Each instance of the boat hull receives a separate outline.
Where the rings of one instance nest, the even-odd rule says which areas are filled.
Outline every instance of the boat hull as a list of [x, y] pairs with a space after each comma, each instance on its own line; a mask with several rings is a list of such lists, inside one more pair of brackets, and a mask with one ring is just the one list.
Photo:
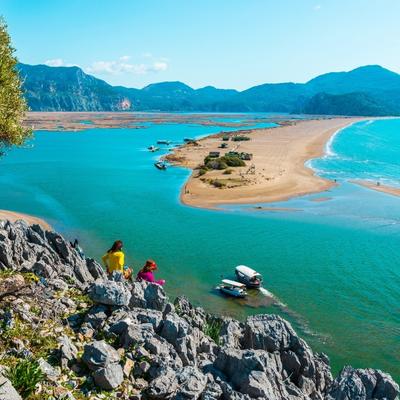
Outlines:
[[219, 289], [222, 293], [232, 297], [238, 298], [242, 298], [246, 297], [247, 293], [243, 292], [233, 291], [223, 287], [219, 287]]

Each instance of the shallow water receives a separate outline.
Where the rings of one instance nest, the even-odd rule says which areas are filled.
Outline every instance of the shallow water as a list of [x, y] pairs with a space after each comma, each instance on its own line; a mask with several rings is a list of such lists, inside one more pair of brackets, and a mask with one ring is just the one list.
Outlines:
[[[145, 149], [159, 138], [181, 143], [183, 138], [218, 132], [221, 128], [190, 125], [150, 125], [145, 129], [94, 129], [76, 133], [66, 132], [37, 132], [32, 146], [13, 150], [0, 161], [0, 182], [5, 190], [0, 191], [0, 207], [41, 216], [70, 238], [78, 237], [88, 254], [99, 259], [114, 239], [124, 239], [127, 260], [137, 270], [148, 257], [156, 259], [160, 267], [159, 276], [167, 279], [167, 290], [171, 296], [186, 294], [196, 303], [214, 311], [242, 318], [253, 313], [276, 312], [288, 318], [316, 350], [329, 353], [335, 370], [348, 363], [358, 367], [378, 367], [392, 373], [400, 381], [400, 251], [400, 199], [340, 181], [336, 168], [342, 168], [337, 159], [313, 161], [321, 173], [338, 178], [341, 185], [326, 193], [304, 197], [273, 205], [301, 210], [294, 212], [268, 212], [257, 210], [252, 206], [231, 207], [219, 212], [186, 207], [179, 203], [179, 190], [191, 172], [181, 168], [170, 168], [166, 171], [159, 171], [152, 166], [160, 153], [150, 153]], [[221, 276], [230, 277], [237, 264], [247, 264], [264, 274], [266, 287], [275, 297], [275, 301], [259, 292], [252, 292], [248, 299], [239, 301], [220, 296], [214, 289]], [[352, 126], [338, 134], [331, 145], [336, 157], [346, 156], [358, 145], [363, 152], [366, 136], [362, 135], [353, 140]], [[388, 135], [391, 130], [390, 141], [396, 140], [395, 130], [400, 131], [400, 121], [380, 121], [369, 125], [375, 135]], [[316, 202], [311, 199], [329, 197], [327, 201]], [[395, 163], [397, 159], [390, 157], [389, 164]], [[354, 178], [353, 174], [347, 173], [344, 178]], [[372, 150], [367, 159], [375, 159]], [[366, 154], [356, 158], [358, 163]]]

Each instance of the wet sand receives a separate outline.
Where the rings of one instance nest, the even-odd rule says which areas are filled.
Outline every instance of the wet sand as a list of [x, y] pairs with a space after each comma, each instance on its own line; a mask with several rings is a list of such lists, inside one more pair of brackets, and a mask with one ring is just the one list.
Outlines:
[[48, 230], [53, 230], [51, 226], [46, 222], [44, 220], [37, 217], [22, 213], [12, 211], [4, 210], [0, 210], [0, 220], [8, 220], [12, 222], [14, 222], [18, 220], [22, 220], [29, 224], [30, 225], [36, 224], [40, 225], [43, 229]]
[[[341, 128], [367, 118], [346, 118], [345, 117], [297, 121], [285, 126], [275, 128], [250, 130], [244, 134], [252, 139], [244, 142], [222, 141], [223, 135], [236, 136], [237, 132], [213, 135], [197, 141], [197, 145], [189, 144], [179, 147], [170, 155], [166, 157], [172, 163], [193, 169], [193, 173], [181, 191], [181, 201], [185, 204], [197, 207], [212, 208], [225, 204], [240, 204], [263, 203], [282, 201], [298, 196], [325, 191], [334, 186], [333, 182], [315, 175], [314, 171], [305, 166], [305, 162], [310, 159], [319, 157], [324, 154], [327, 141]], [[250, 153], [254, 156], [251, 161], [246, 161], [246, 167], [231, 168], [232, 173], [228, 175], [222, 171], [212, 170], [199, 177], [199, 168], [210, 151], [220, 151], [222, 157], [227, 151], [233, 151]], [[223, 189], [212, 186], [215, 180], [223, 183]], [[228, 148], [224, 149], [218, 148], [223, 143], [228, 143]]]
[[379, 185], [375, 182], [360, 180], [353, 180], [349, 182], [368, 188], [369, 189], [370, 189], [388, 194], [395, 196], [400, 196], [400, 188], [386, 185], [380, 184]]

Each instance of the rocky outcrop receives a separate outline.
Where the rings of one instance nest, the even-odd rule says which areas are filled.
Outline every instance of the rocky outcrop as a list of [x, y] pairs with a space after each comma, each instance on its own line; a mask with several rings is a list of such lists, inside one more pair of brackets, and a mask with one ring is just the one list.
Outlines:
[[0, 270], [10, 269], [16, 271], [33, 272], [39, 277], [49, 281], [54, 280], [56, 285], [62, 280], [65, 286], [65, 282], [71, 282], [79, 288], [84, 289], [89, 285], [97, 278], [105, 279], [105, 273], [99, 264], [92, 259], [83, 259], [77, 251], [60, 235], [54, 232], [45, 231], [38, 225], [29, 226], [22, 221], [11, 223], [7, 221], [0, 221]]
[[[13, 281], [8, 273], [4, 279], [0, 279], [0, 290], [10, 292], [2, 300], [0, 315], [2, 329], [9, 331], [18, 320], [43, 332], [48, 332], [40, 325], [44, 318], [49, 318], [58, 345], [57, 349], [49, 350], [48, 356], [54, 361], [51, 366], [44, 357], [37, 359], [51, 392], [66, 390], [60, 382], [69, 375], [68, 388], [73, 387], [74, 393], [88, 397], [100, 390], [112, 390], [112, 396], [125, 399], [216, 399], [355, 400], [381, 399], [394, 400], [399, 392], [399, 387], [390, 376], [378, 370], [369, 369], [363, 370], [345, 367], [337, 378], [333, 379], [327, 355], [313, 352], [304, 340], [299, 337], [288, 322], [276, 315], [259, 315], [250, 317], [242, 322], [230, 318], [214, 316], [191, 304], [186, 297], [178, 297], [172, 305], [160, 285], [142, 282], [116, 282], [108, 280], [95, 261], [81, 258], [60, 235], [23, 224], [0, 223], [0, 239], [1, 269], [15, 272]], [[35, 347], [29, 345], [27, 340], [4, 342], [2, 359], [9, 355], [15, 358], [35, 358]], [[45, 305], [40, 318], [34, 315], [32, 301]], [[54, 328], [54, 321], [64, 324], [64, 328]], [[83, 382], [76, 374], [87, 377]], [[58, 366], [53, 366], [56, 353]], [[50, 315], [46, 308], [53, 309]], [[25, 294], [26, 286], [31, 290]], [[30, 281], [27, 285], [27, 271]], [[85, 289], [86, 297], [80, 289]]]

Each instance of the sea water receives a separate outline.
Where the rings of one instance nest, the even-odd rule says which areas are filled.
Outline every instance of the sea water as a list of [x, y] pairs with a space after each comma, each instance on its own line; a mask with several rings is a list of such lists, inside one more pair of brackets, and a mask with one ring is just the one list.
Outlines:
[[[10, 151], [0, 162], [0, 207], [43, 217], [70, 239], [78, 237], [87, 254], [99, 259], [116, 238], [124, 241], [127, 262], [137, 271], [147, 258], [154, 258], [159, 266], [158, 277], [167, 279], [166, 289], [170, 297], [185, 294], [195, 303], [211, 311], [243, 318], [252, 314], [267, 312], [278, 313], [291, 321], [302, 336], [308, 340], [316, 351], [324, 351], [330, 356], [335, 371], [345, 364], [385, 369], [400, 381], [400, 224], [400, 199], [347, 183], [348, 179], [360, 178], [371, 179], [372, 170], [365, 172], [359, 166], [365, 158], [375, 163], [375, 172], [394, 184], [396, 180], [394, 149], [400, 145], [400, 121], [388, 120], [356, 124], [340, 132], [333, 141], [330, 156], [311, 162], [320, 174], [339, 180], [340, 185], [328, 192], [295, 199], [271, 206], [293, 208], [292, 212], [269, 212], [257, 210], [252, 206], [232, 206], [220, 211], [203, 210], [184, 206], [179, 202], [180, 189], [191, 173], [185, 169], [175, 167], [161, 172], [152, 165], [161, 154], [148, 152], [146, 148], [160, 139], [181, 143], [184, 137], [200, 136], [216, 132], [222, 128], [180, 124], [150, 125], [145, 129], [91, 129], [80, 132], [37, 132], [31, 145]], [[266, 293], [252, 292], [248, 299], [240, 300], [223, 297], [214, 289], [221, 277], [233, 277], [234, 267], [239, 264], [249, 265], [264, 274]], [[322, 197], [331, 199], [326, 201], [312, 201]], [[361, 135], [360, 128], [368, 131]], [[388, 155], [386, 169], [385, 151]]]

